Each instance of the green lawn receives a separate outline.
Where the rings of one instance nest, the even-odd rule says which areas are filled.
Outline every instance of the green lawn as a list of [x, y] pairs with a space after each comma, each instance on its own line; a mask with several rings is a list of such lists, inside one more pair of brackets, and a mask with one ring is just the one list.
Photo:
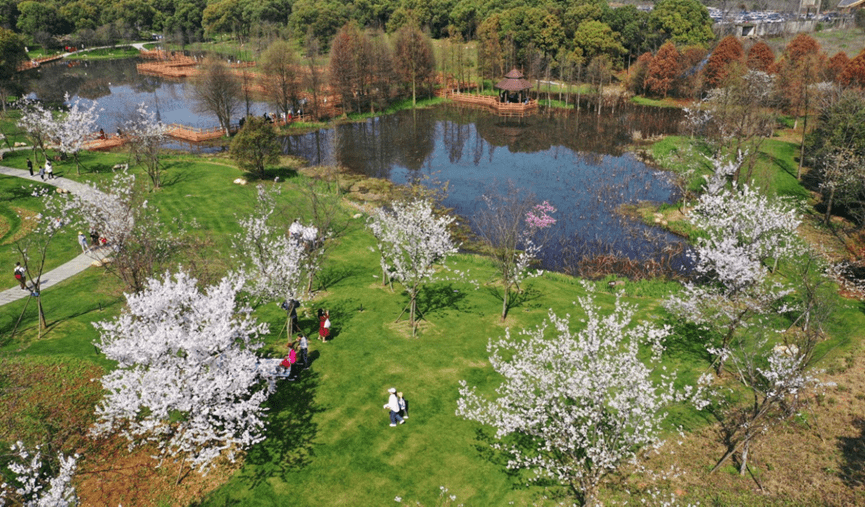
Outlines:
[[[504, 457], [489, 448], [490, 429], [455, 417], [460, 379], [490, 394], [499, 381], [489, 365], [486, 341], [503, 335], [507, 326], [517, 330], [541, 324], [550, 307], [560, 314], [571, 313], [574, 327], [585, 315], [573, 302], [585, 291], [576, 279], [552, 272], [528, 281], [504, 324], [498, 321], [501, 303], [492, 266], [483, 258], [459, 254], [451, 264], [463, 273], [430, 285], [421, 293], [419, 307], [425, 316], [419, 338], [411, 338], [407, 323], [393, 323], [408, 300], [404, 293], [381, 286], [379, 261], [370, 248], [374, 242], [361, 217], [351, 219], [349, 231], [335, 243], [319, 277], [325, 285], [316, 300], [303, 304], [299, 325], [312, 337], [317, 336], [316, 307], [331, 309], [334, 337], [327, 345], [311, 339], [312, 365], [297, 382], [280, 381], [278, 390], [268, 403], [270, 410], [266, 440], [249, 451], [244, 464], [227, 483], [206, 497], [200, 505], [287, 505], [332, 506], [392, 505], [396, 496], [435, 506], [441, 485], [469, 506], [526, 505], [552, 492], [541, 486], [524, 486], [527, 475], [507, 473]], [[111, 368], [91, 344], [98, 334], [90, 323], [118, 314], [123, 301], [117, 280], [94, 268], [43, 293], [50, 329], [41, 339], [37, 336], [35, 312], [31, 305], [14, 340], [7, 338], [25, 302], [5, 306], [0, 313], [0, 360], [53, 357]], [[237, 263], [231, 259], [231, 235], [239, 231], [235, 217], [251, 211], [256, 195], [255, 185], [239, 186], [231, 182], [242, 173], [224, 162], [185, 155], [168, 157], [164, 188], [149, 194], [148, 201], [159, 208], [166, 223], [176, 218], [187, 224], [197, 223], [200, 234], [212, 240], [208, 251], [217, 269]], [[21, 189], [22, 179], [0, 178], [0, 215], [10, 221], [10, 230], [0, 238], [0, 266], [15, 264], [7, 240], [20, 226], [11, 214], [16, 207], [38, 211], [38, 202]], [[639, 307], [638, 318], [658, 322], [666, 318], [660, 301], [676, 284], [651, 280], [616, 288]], [[691, 381], [709, 365], [700, 343], [685, 335], [673, 337], [664, 364], [680, 370], [682, 381]], [[865, 317], [856, 305], [844, 304], [833, 344], [838, 354], [855, 346], [865, 328]], [[279, 335], [285, 316], [271, 301], [256, 308], [255, 315], [271, 327], [263, 353], [275, 358], [283, 354], [285, 337]], [[73, 178], [92, 181], [111, 177], [110, 166], [124, 159], [124, 154], [85, 154], [85, 172], [78, 178], [67, 162], [63, 169]], [[406, 425], [390, 428], [384, 405], [391, 385], [406, 393], [411, 416]], [[679, 407], [672, 412], [670, 427], [698, 428], [710, 422], [707, 415]], [[300, 203], [297, 186], [306, 177], [282, 170], [278, 185], [282, 187], [284, 204]], [[58, 239], [49, 257], [53, 266], [75, 254], [77, 247], [71, 230]], [[615, 297], [606, 282], [597, 282], [598, 302], [609, 312]], [[767, 144], [766, 156], [788, 160], [790, 151], [782, 144]], [[778, 188], [787, 188], [785, 169], [779, 161], [773, 181]], [[3, 163], [23, 168], [25, 154], [13, 154]], [[8, 443], [17, 437], [0, 430], [0, 442]], [[11, 274], [4, 286], [13, 286]]]

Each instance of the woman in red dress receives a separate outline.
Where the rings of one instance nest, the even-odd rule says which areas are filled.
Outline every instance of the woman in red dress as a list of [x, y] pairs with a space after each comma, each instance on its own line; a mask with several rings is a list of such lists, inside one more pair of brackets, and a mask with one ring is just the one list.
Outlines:
[[326, 343], [329, 332], [330, 325], [329, 316], [329, 310], [318, 309], [318, 317], [320, 321], [319, 333], [320, 339], [323, 343]]

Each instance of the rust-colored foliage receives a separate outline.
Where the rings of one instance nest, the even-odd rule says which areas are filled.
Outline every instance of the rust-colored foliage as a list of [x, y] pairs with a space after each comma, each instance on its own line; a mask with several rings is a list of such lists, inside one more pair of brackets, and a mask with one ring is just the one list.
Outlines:
[[774, 52], [769, 45], [762, 41], [756, 43], [748, 50], [747, 57], [747, 67], [752, 70], [765, 72], [769, 72], [775, 61], [775, 56]]
[[331, 46], [329, 71], [330, 75], [330, 83], [334, 91], [341, 97], [343, 106], [348, 111], [353, 105], [357, 106], [356, 96], [361, 92], [362, 84], [362, 69], [359, 61], [364, 54], [362, 46], [362, 35], [356, 23], [350, 21], [340, 29], [334, 38]]
[[842, 85], [852, 87], [865, 88], [865, 50], [863, 50], [854, 58], [849, 62], [839, 77], [838, 80]]
[[844, 51], [840, 51], [828, 60], [828, 64], [826, 70], [826, 76], [827, 80], [837, 82], [840, 76], [849, 63], [851, 61]]
[[680, 55], [673, 42], [666, 42], [659, 50], [648, 69], [648, 73], [646, 79], [646, 87], [652, 94], [659, 95], [665, 98], [675, 85], [676, 80], [680, 73], [679, 61]]
[[819, 44], [814, 38], [809, 35], [804, 33], [800, 33], [785, 47], [785, 56], [787, 60], [798, 63], [800, 62], [809, 55], [819, 55], [821, 48]]
[[652, 62], [653, 56], [651, 52], [646, 52], [640, 56], [630, 69], [630, 73], [628, 81], [628, 86], [629, 90], [636, 94], [645, 94], [647, 90], [646, 87], [646, 78], [648, 73], [648, 69]]
[[790, 110], [798, 114], [803, 110], [807, 111], [810, 107], [809, 86], [822, 80], [826, 64], [826, 56], [820, 49], [819, 43], [807, 34], [798, 34], [787, 46], [783, 56], [778, 64], [778, 86], [787, 102]]
[[744, 51], [741, 42], [734, 36], [727, 36], [720, 41], [711, 55], [704, 70], [705, 76], [704, 80], [707, 88], [716, 88], [724, 85], [731, 73], [735, 64], [743, 61]]
[[680, 67], [683, 71], [683, 76], [678, 80], [677, 87], [677, 93], [679, 97], [696, 97], [702, 88], [703, 78], [703, 74], [697, 70], [700, 63], [706, 58], [707, 50], [701, 46], [689, 46], [681, 49], [679, 62]]

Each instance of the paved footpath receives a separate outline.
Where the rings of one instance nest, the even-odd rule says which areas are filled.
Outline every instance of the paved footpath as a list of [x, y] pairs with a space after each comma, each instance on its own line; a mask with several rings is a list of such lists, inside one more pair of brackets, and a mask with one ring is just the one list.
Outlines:
[[[42, 275], [41, 286], [43, 290], [52, 286], [83, 271], [96, 260], [101, 260], [108, 252], [101, 249], [80, 254], [80, 255], [68, 262]], [[42, 182], [36, 174], [32, 178], [27, 170], [16, 169], [0, 165], [0, 174], [22, 178], [35, 181], [67, 190], [72, 193], [82, 193], [89, 190], [89, 186], [60, 177]], [[21, 289], [17, 282], [14, 288], [0, 292], [0, 306], [4, 305], [29, 296], [29, 291]], [[10, 280], [15, 281], [11, 274], [13, 266], [9, 267], [3, 266], [2, 274], [8, 274]], [[9, 150], [0, 150], [4, 152]]]

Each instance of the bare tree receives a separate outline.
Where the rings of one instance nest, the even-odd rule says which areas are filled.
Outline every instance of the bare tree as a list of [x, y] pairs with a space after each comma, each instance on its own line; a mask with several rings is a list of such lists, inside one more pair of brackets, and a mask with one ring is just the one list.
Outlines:
[[540, 231], [547, 229], [556, 221], [547, 214], [557, 211], [546, 202], [537, 205], [532, 194], [520, 192], [510, 181], [506, 193], [489, 193], [483, 196], [484, 208], [475, 214], [474, 225], [498, 269], [503, 291], [503, 302], [501, 318], [504, 322], [511, 302], [510, 295], [513, 288], [520, 290], [519, 284], [528, 275], [528, 271], [535, 261], [542, 248], [545, 239]]
[[161, 122], [157, 120], [155, 112], [147, 110], [146, 104], [141, 103], [132, 118], [125, 123], [125, 129], [131, 154], [136, 163], [144, 166], [154, 188], [159, 188], [161, 184], [161, 174], [163, 168], [160, 163], [160, 158], [162, 150], [162, 144], [165, 139], [166, 128]]
[[262, 83], [269, 100], [276, 108], [278, 114], [289, 114], [298, 98], [299, 90], [297, 67], [297, 60], [293, 50], [287, 41], [281, 40], [276, 40], [266, 49], [261, 58], [263, 74]]
[[218, 119], [220, 126], [225, 132], [226, 136], [230, 135], [231, 118], [237, 113], [240, 106], [241, 85], [237, 78], [230, 70], [227, 64], [221, 60], [214, 58], [208, 58], [204, 63], [199, 74], [192, 82], [192, 97], [195, 102], [195, 108], [197, 112], [213, 115]]
[[321, 91], [324, 85], [325, 79], [325, 75], [320, 65], [318, 60], [321, 55], [321, 49], [318, 41], [311, 28], [305, 40], [304, 49], [305, 62], [307, 70], [304, 76], [304, 86], [312, 96], [311, 105], [312, 109], [311, 113], [313, 117], [317, 119], [320, 115], [319, 103]]
[[435, 60], [430, 40], [422, 33], [418, 27], [407, 24], [400, 28], [396, 35], [395, 46], [395, 56], [397, 72], [404, 82], [411, 85], [413, 107], [416, 103], [416, 90], [418, 85], [427, 82], [431, 77], [435, 68]]

